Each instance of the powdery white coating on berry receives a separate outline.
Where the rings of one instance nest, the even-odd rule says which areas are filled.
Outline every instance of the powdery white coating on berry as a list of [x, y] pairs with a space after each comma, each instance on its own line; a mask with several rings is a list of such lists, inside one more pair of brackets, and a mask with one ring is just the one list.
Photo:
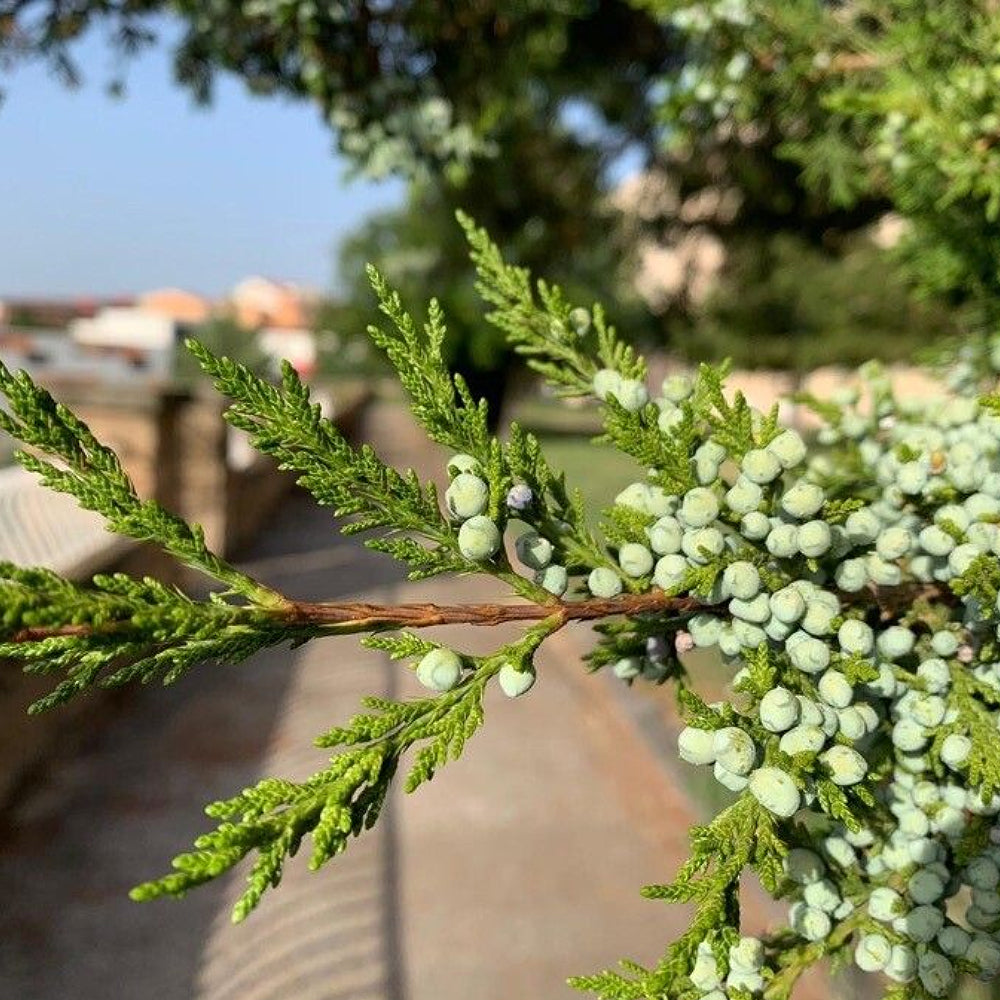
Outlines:
[[594, 395], [601, 400], [605, 400], [619, 389], [622, 382], [622, 378], [620, 374], [612, 369], [601, 369], [595, 373], [592, 383]]
[[742, 730], [736, 727], [725, 727], [715, 732], [713, 746], [716, 760], [729, 771], [738, 775], [747, 775], [752, 770], [756, 756], [756, 748], [752, 738]]
[[855, 950], [855, 961], [859, 968], [867, 972], [878, 972], [884, 970], [891, 958], [891, 944], [884, 936], [877, 934], [866, 934], [861, 937]]
[[751, 481], [759, 485], [769, 484], [781, 474], [782, 466], [780, 461], [773, 451], [761, 449], [752, 449], [745, 454], [741, 464], [741, 469], [744, 476]]
[[682, 760], [695, 765], [703, 765], [714, 763], [716, 758], [715, 749], [715, 735], [713, 731], [705, 730], [694, 727], [686, 727], [678, 734], [678, 753]]
[[778, 768], [766, 766], [753, 771], [750, 776], [749, 789], [754, 798], [765, 808], [780, 818], [789, 818], [797, 812], [801, 806], [801, 794], [790, 776]]
[[683, 533], [683, 529], [677, 519], [671, 516], [666, 516], [658, 519], [647, 531], [650, 543], [650, 548], [658, 555], [674, 554], [680, 551]]
[[525, 565], [534, 570], [543, 570], [551, 561], [554, 549], [551, 542], [534, 531], [529, 531], [518, 537], [515, 543], [515, 549], [518, 559]]
[[534, 582], [553, 595], [560, 597], [564, 595], [568, 587], [568, 574], [565, 567], [557, 564], [552, 564], [535, 573]]
[[947, 735], [941, 746], [940, 753], [941, 759], [949, 768], [958, 769], [967, 761], [972, 749], [972, 742], [966, 735], [957, 733]]
[[464, 522], [459, 529], [458, 538], [459, 550], [465, 558], [474, 561], [485, 561], [490, 559], [499, 551], [502, 540], [499, 530], [494, 522], [484, 515], [477, 515]]
[[792, 728], [798, 722], [801, 712], [800, 705], [794, 694], [786, 688], [776, 687], [764, 695], [759, 706], [759, 713], [762, 725], [771, 732], [782, 733]]
[[617, 573], [607, 567], [596, 567], [589, 575], [587, 581], [588, 590], [596, 597], [605, 599], [617, 596], [623, 591], [623, 584]]
[[780, 432], [767, 446], [767, 450], [777, 458], [783, 469], [790, 469], [800, 464], [805, 460], [807, 453], [807, 448], [802, 438], [796, 431], [790, 429]]
[[450, 690], [456, 686], [461, 678], [463, 666], [462, 658], [453, 651], [445, 648], [438, 648], [428, 652], [420, 661], [416, 669], [416, 677], [425, 687], [437, 692], [444, 692]]
[[678, 515], [682, 522], [689, 527], [696, 528], [704, 527], [712, 523], [718, 515], [720, 510], [718, 498], [713, 491], [705, 487], [696, 487], [684, 494]]
[[618, 560], [623, 572], [628, 576], [634, 579], [640, 578], [647, 575], [652, 571], [654, 564], [653, 554], [646, 547], [636, 543], [626, 543], [619, 549]]
[[450, 514], [456, 518], [464, 520], [483, 513], [487, 508], [489, 501], [489, 489], [487, 484], [477, 476], [469, 473], [460, 473], [452, 481], [445, 494], [445, 502]]
[[535, 684], [536, 676], [534, 669], [518, 669], [509, 663], [505, 663], [498, 672], [497, 679], [500, 687], [504, 694], [511, 698], [516, 698], [526, 693]]
[[662, 383], [661, 390], [663, 397], [676, 404], [682, 403], [690, 397], [693, 391], [693, 384], [690, 377], [682, 373], [677, 373], [666, 376]]
[[820, 755], [820, 760], [829, 770], [831, 780], [836, 784], [842, 786], [848, 786], [856, 784], [863, 780], [868, 770], [868, 765], [863, 756], [852, 748], [841, 745], [834, 745]]
[[920, 956], [918, 962], [918, 974], [921, 984], [932, 997], [945, 997], [950, 994], [955, 980], [955, 972], [952, 963], [944, 956], [928, 950]]
[[695, 645], [692, 635], [686, 631], [678, 631], [675, 636], [675, 651], [680, 655], [691, 651]]

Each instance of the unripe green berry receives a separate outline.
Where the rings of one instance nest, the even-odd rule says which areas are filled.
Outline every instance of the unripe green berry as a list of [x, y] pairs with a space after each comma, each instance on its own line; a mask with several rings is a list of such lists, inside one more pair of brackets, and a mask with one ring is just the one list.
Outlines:
[[865, 622], [854, 619], [848, 619], [842, 623], [838, 631], [838, 641], [843, 651], [849, 654], [867, 655], [874, 649], [874, 632]]
[[551, 562], [553, 551], [552, 543], [547, 539], [533, 531], [529, 531], [516, 538], [515, 549], [518, 559], [525, 565], [534, 570], [542, 570]]
[[743, 621], [761, 625], [768, 620], [771, 613], [767, 594], [761, 593], [751, 600], [742, 600], [734, 597], [729, 603], [728, 610], [734, 617]]
[[730, 947], [729, 954], [730, 964], [746, 971], [756, 971], [762, 968], [764, 964], [764, 946], [762, 941], [755, 937], [745, 936], [740, 938], [738, 943]]
[[657, 562], [654, 569], [654, 584], [665, 591], [671, 591], [680, 586], [684, 581], [691, 568], [687, 561], [683, 556], [675, 554], [669, 554], [661, 557]]
[[866, 563], [863, 559], [856, 558], [845, 560], [840, 563], [835, 570], [834, 577], [837, 586], [842, 590], [852, 593], [862, 590], [868, 581], [868, 573]]
[[881, 922], [890, 923], [898, 916], [907, 911], [901, 895], [890, 887], [878, 887], [872, 891], [869, 897], [867, 907], [868, 913], [872, 918]]
[[534, 582], [553, 595], [560, 597], [564, 595], [568, 587], [568, 574], [565, 567], [557, 564], [552, 564], [535, 573]]
[[617, 386], [612, 386], [608, 391], [606, 398], [614, 397], [626, 411], [635, 413], [642, 409], [649, 401], [648, 391], [643, 383], [634, 379], [622, 378]]
[[942, 762], [952, 769], [957, 769], [963, 766], [968, 759], [972, 749], [972, 742], [967, 736], [957, 733], [947, 735], [941, 746], [940, 754]]
[[637, 656], [630, 656], [619, 659], [615, 662], [612, 669], [616, 677], [623, 680], [631, 680], [637, 677], [642, 673], [643, 667], [643, 662], [641, 658]]
[[732, 772], [717, 761], [714, 765], [713, 770], [713, 775], [718, 782], [731, 791], [738, 793], [744, 791], [748, 784], [748, 778], [744, 775]]
[[859, 968], [866, 972], [878, 972], [884, 970], [891, 958], [891, 944], [884, 936], [877, 934], [864, 934], [858, 944], [855, 951], [855, 961]]
[[713, 491], [705, 487], [696, 487], [686, 493], [682, 501], [678, 516], [688, 527], [697, 528], [707, 526], [716, 519], [719, 513], [719, 505], [717, 497]]
[[[790, 637], [786, 648], [789, 658], [795, 667], [806, 673], [815, 674], [822, 673], [830, 663], [830, 650], [825, 643], [802, 632], [797, 632]], [[796, 636], [802, 637], [793, 643]]]
[[897, 560], [909, 552], [913, 543], [913, 538], [908, 530], [899, 526], [894, 526], [885, 529], [880, 533], [876, 541], [876, 551], [880, 558], [887, 561]]
[[687, 531], [682, 538], [682, 549], [689, 559], [696, 563], [704, 565], [723, 553], [725, 545], [725, 539], [721, 532], [713, 526]]
[[822, 488], [814, 484], [800, 480], [787, 490], [782, 497], [781, 506], [784, 511], [791, 516], [801, 520], [809, 519], [819, 512], [823, 505], [825, 498]]
[[811, 907], [804, 903], [797, 903], [791, 908], [789, 914], [789, 924], [794, 931], [806, 940], [814, 942], [824, 940], [829, 934], [832, 928], [832, 922], [829, 916], [821, 910]]
[[1000, 867], [995, 860], [981, 854], [970, 862], [965, 871], [965, 881], [974, 888], [986, 891], [995, 891], [1000, 885]]
[[752, 770], [756, 756], [756, 747], [751, 737], [738, 727], [725, 727], [716, 731], [713, 745], [716, 761], [734, 774], [747, 775]]
[[[944, 894], [945, 882], [936, 872], [926, 869], [918, 869], [910, 878], [907, 883], [907, 891], [911, 899], [916, 903], [922, 905], [934, 903]], [[936, 929], [933, 936], [937, 934]]]
[[800, 885], [808, 885], [818, 881], [823, 878], [826, 872], [826, 866], [820, 856], [813, 851], [803, 848], [793, 848], [788, 853], [783, 862], [785, 874], [794, 882]]
[[947, 631], [938, 631], [933, 634], [931, 641], [932, 649], [940, 656], [947, 657], [953, 655], [958, 648], [959, 644], [958, 638], [953, 632]]
[[782, 818], [790, 818], [801, 808], [801, 795], [792, 778], [783, 771], [774, 767], [766, 766], [753, 771], [750, 776], [749, 789], [756, 800], [769, 811]]
[[793, 587], [789, 586], [781, 589], [772, 594], [769, 599], [770, 609], [773, 616], [783, 623], [791, 625], [799, 621], [806, 612], [806, 602], [799, 590]]
[[755, 511], [751, 511], [743, 516], [740, 523], [740, 533], [746, 538], [753, 540], [759, 540], [765, 538], [771, 530], [770, 522], [765, 514]]
[[953, 537], [937, 525], [932, 525], [925, 526], [919, 533], [918, 540], [922, 549], [931, 555], [939, 557], [947, 556], [955, 547], [956, 543]]
[[897, 660], [907, 655], [913, 648], [915, 641], [914, 633], [904, 626], [890, 626], [879, 635], [876, 644], [879, 652], [889, 660]]
[[803, 892], [803, 900], [811, 907], [829, 914], [836, 913], [843, 901], [835, 885], [828, 879], [823, 879], [806, 886]]
[[743, 515], [757, 510], [763, 500], [763, 491], [759, 485], [741, 475], [730, 489], [724, 494], [727, 507], [734, 512]]
[[664, 398], [676, 404], [680, 404], [691, 396], [693, 389], [693, 384], [689, 376], [682, 373], [674, 373], [664, 378], [661, 387], [661, 392]]
[[483, 513], [487, 508], [489, 501], [489, 489], [486, 483], [478, 477], [469, 473], [459, 473], [452, 481], [445, 494], [445, 500], [449, 513], [455, 518], [464, 520]]
[[776, 687], [765, 694], [761, 700], [759, 708], [759, 712], [761, 723], [768, 731], [776, 733], [783, 733], [795, 726], [800, 716], [800, 705], [794, 694], [786, 688]]
[[826, 735], [818, 725], [804, 723], [795, 726], [783, 734], [779, 742], [779, 749], [786, 754], [793, 756], [800, 753], [818, 753], [826, 743]]
[[928, 737], [925, 729], [912, 719], [903, 718], [896, 722], [892, 731], [892, 743], [899, 750], [910, 753], [921, 750], [927, 745]]
[[830, 669], [824, 672], [818, 683], [818, 692], [825, 703], [835, 708], [842, 709], [851, 704], [854, 694], [853, 688], [844, 674], [839, 671]]
[[587, 581], [588, 588], [595, 597], [606, 599], [616, 597], [622, 592], [623, 584], [617, 573], [607, 567], [597, 567], [590, 572]]
[[790, 558], [798, 553], [798, 529], [792, 524], [779, 524], [770, 529], [766, 539], [766, 549], [774, 556], [780, 558]]
[[673, 554], [680, 551], [683, 531], [678, 521], [673, 516], [664, 516], [657, 520], [648, 531], [650, 546], [657, 555]]
[[798, 528], [796, 537], [798, 549], [803, 555], [813, 558], [819, 557], [829, 550], [832, 540], [830, 527], [824, 521], [814, 520], [805, 523]]
[[694, 727], [686, 727], [678, 734], [678, 753], [682, 760], [695, 765], [704, 765], [714, 763], [716, 758], [715, 743], [715, 732]]
[[723, 572], [722, 580], [724, 592], [735, 598], [748, 601], [758, 596], [761, 588], [761, 580], [759, 571], [753, 564], [745, 561], [737, 561], [728, 565]]
[[787, 429], [775, 437], [767, 446], [767, 450], [775, 456], [784, 469], [790, 469], [804, 461], [807, 453], [806, 445], [800, 435], [795, 430]]
[[588, 333], [591, 325], [591, 319], [589, 311], [582, 307], [576, 307], [570, 311], [568, 318], [569, 325], [577, 336], [582, 337]]
[[751, 481], [760, 485], [769, 483], [776, 479], [781, 473], [783, 467], [773, 451], [758, 449], [752, 449], [744, 455], [741, 465], [743, 475]]
[[831, 747], [822, 753], [819, 758], [830, 771], [830, 777], [834, 784], [841, 786], [848, 786], [856, 784], [862, 781], [867, 773], [868, 766], [863, 756], [852, 748], [838, 744]]
[[506, 662], [499, 671], [497, 676], [499, 685], [504, 694], [511, 698], [515, 698], [527, 692], [534, 685], [536, 678], [535, 672], [532, 668], [520, 669]]
[[647, 575], [653, 570], [654, 562], [653, 555], [645, 546], [635, 543], [627, 543], [621, 546], [618, 555], [619, 564], [626, 575], [632, 578], [640, 578]]
[[443, 648], [437, 648], [426, 653], [420, 661], [416, 669], [416, 677], [425, 687], [437, 692], [445, 692], [455, 687], [460, 682], [463, 666], [462, 659], [454, 651]]
[[594, 374], [592, 385], [594, 395], [601, 400], [606, 400], [609, 396], [616, 395], [622, 384], [622, 376], [612, 369], [602, 369]]
[[467, 520], [461, 525], [458, 535], [458, 543], [461, 554], [467, 559], [474, 561], [485, 561], [492, 558], [500, 549], [502, 540], [500, 533], [495, 523], [484, 515], [477, 515]]
[[886, 975], [894, 981], [902, 983], [910, 982], [916, 977], [918, 961], [915, 951], [907, 945], [894, 945], [892, 951], [889, 962], [884, 970]]
[[953, 924], [948, 924], [937, 935], [937, 945], [945, 955], [958, 958], [965, 958], [972, 939], [970, 934], [962, 928]]
[[930, 996], [937, 998], [950, 996], [955, 980], [955, 972], [952, 963], [944, 956], [932, 951], [927, 951], [920, 956], [918, 962], [918, 974], [921, 984]]

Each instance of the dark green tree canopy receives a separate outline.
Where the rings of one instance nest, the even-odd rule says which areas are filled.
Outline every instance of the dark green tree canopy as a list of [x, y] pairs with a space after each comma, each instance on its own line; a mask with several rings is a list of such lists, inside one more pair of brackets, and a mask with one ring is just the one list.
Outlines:
[[129, 58], [166, 35], [172, 21], [181, 28], [172, 53], [176, 78], [200, 100], [209, 100], [218, 71], [234, 72], [254, 91], [312, 99], [337, 133], [341, 151], [372, 174], [466, 165], [474, 156], [495, 150], [495, 131], [515, 107], [522, 113], [526, 104], [548, 115], [565, 98], [584, 98], [595, 110], [633, 136], [650, 137], [653, 129], [646, 92], [666, 59], [668, 31], [650, 15], [620, 0], [487, 0], [475, 3], [441, 4], [425, 0], [376, 3], [363, 0], [256, 0], [252, 2], [175, 0], [0, 0], [0, 65], [41, 58], [70, 84], [81, 78], [72, 45], [91, 29], [105, 31], [116, 54]]

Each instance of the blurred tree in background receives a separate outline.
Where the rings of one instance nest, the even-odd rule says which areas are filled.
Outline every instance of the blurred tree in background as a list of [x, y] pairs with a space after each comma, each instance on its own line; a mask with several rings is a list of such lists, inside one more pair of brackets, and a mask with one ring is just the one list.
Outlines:
[[[261, 348], [255, 331], [249, 330], [228, 314], [219, 314], [198, 325], [192, 334], [210, 350], [218, 355], [228, 357], [244, 365], [257, 374], [273, 374], [276, 366]], [[202, 381], [201, 370], [193, 356], [189, 351], [178, 348], [175, 353], [174, 377], [180, 384], [187, 385]]]
[[[71, 83], [77, 76], [72, 42], [91, 27], [104, 27], [123, 56], [152, 43], [170, 19], [181, 29], [173, 51], [176, 75], [198, 98], [208, 100], [218, 71], [235, 72], [255, 91], [312, 99], [356, 169], [376, 177], [392, 172], [414, 179], [409, 205], [373, 221], [347, 243], [341, 269], [354, 278], [360, 257], [381, 259], [393, 281], [418, 300], [443, 289], [451, 317], [453, 360], [468, 372], [503, 363], [491, 335], [469, 321], [467, 277], [459, 262], [451, 209], [460, 204], [487, 226], [510, 257], [603, 299], [637, 334], [653, 328], [673, 348], [700, 358], [732, 353], [739, 363], [815, 363], [866, 354], [898, 357], [956, 330], [994, 329], [999, 318], [1000, 103], [997, 99], [998, 17], [991, 0], [703, 0], [479, 0], [469, 3], [278, 0], [138, 0], [120, 5], [91, 0], [0, 0], [0, 64], [40, 57]], [[658, 326], [640, 320], [625, 249], [669, 265], [664, 289], [652, 288]], [[693, 294], [700, 267], [691, 238], [715, 240], [725, 254], [707, 293]], [[609, 197], [613, 168], [626, 151], [645, 177], [627, 200]], [[366, 291], [352, 285], [332, 316], [351, 334], [371, 305]], [[890, 212], [903, 216], [902, 239], [889, 258], [867, 236]], [[673, 262], [649, 253], [665, 247], [682, 250]], [[933, 302], [917, 303], [909, 281]]]
[[[676, 71], [665, 75], [660, 93], [661, 119], [671, 123], [669, 160], [713, 168], [715, 185], [732, 184], [745, 200], [733, 223], [745, 232], [762, 220], [766, 228], [780, 226], [784, 212], [791, 229], [816, 247], [827, 247], [892, 209], [907, 221], [894, 257], [922, 292], [951, 307], [963, 330], [996, 330], [1000, 305], [1000, 232], [996, 224], [1000, 201], [1000, 18], [991, 0], [846, 0], [836, 3], [801, 0], [723, 0], [697, 4], [649, 0], [643, 6], [675, 28], [685, 51]], [[875, 288], [882, 274], [875, 271], [866, 281]], [[873, 339], [869, 353], [881, 346]]]

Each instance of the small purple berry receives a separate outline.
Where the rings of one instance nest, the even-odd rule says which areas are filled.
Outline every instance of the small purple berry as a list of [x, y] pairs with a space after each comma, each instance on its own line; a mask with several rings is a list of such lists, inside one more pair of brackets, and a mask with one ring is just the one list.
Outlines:
[[530, 487], [525, 484], [517, 484], [510, 489], [507, 495], [506, 502], [508, 507], [514, 510], [522, 511], [528, 508], [531, 504], [533, 500], [533, 493]]

